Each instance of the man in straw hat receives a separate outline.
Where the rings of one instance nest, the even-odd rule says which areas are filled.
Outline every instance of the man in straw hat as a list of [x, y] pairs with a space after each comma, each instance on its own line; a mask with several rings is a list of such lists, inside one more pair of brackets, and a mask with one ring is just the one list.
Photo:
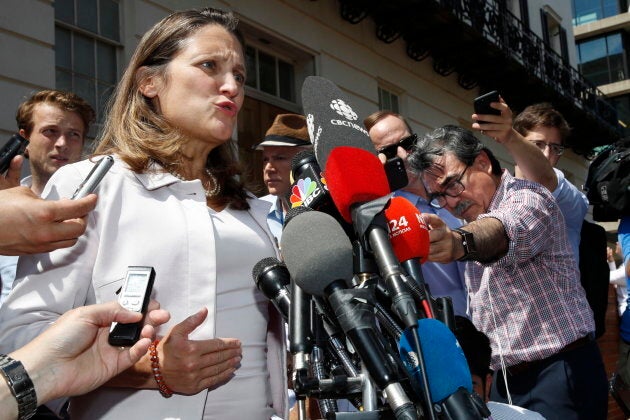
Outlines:
[[267, 131], [263, 141], [255, 146], [255, 150], [263, 150], [263, 179], [269, 194], [260, 198], [273, 204], [266, 219], [271, 231], [279, 242], [285, 215], [290, 207], [288, 199], [291, 183], [290, 179], [292, 159], [298, 152], [312, 148], [307, 129], [305, 117], [297, 114], [279, 114]]

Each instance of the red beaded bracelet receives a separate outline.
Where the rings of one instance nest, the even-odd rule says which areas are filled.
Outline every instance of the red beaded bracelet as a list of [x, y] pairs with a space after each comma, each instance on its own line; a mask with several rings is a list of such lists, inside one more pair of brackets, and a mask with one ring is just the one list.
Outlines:
[[159, 340], [155, 340], [149, 347], [150, 357], [153, 374], [159, 390], [161, 394], [164, 398], [170, 398], [174, 392], [166, 385], [163, 376], [160, 370], [159, 362], [159, 358], [157, 350], [157, 345], [159, 342]]

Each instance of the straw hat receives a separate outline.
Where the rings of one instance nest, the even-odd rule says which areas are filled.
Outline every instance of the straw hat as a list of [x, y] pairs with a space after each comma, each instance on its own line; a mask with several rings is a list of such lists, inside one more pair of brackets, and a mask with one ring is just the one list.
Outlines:
[[254, 150], [262, 150], [264, 146], [287, 146], [291, 147], [300, 146], [312, 146], [308, 133], [307, 128], [306, 120], [304, 116], [297, 114], [278, 114], [275, 118], [271, 126], [267, 131], [265, 136], [262, 142], [254, 146]]

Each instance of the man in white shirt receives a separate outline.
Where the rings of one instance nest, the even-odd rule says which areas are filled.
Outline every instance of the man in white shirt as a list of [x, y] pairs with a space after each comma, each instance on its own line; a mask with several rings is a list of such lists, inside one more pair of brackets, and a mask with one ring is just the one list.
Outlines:
[[[21, 185], [29, 187], [36, 196], [40, 195], [51, 176], [61, 167], [67, 164], [76, 162], [81, 159], [84, 142], [89, 129], [90, 123], [95, 119], [95, 114], [91, 106], [81, 98], [73, 93], [54, 90], [44, 90], [36, 93], [18, 107], [16, 118], [19, 134], [30, 142], [25, 151], [25, 156], [29, 162], [31, 175], [21, 180]], [[15, 277], [17, 262], [17, 257], [11, 256], [0, 256], [0, 279], [2, 283], [2, 292], [0, 296], [0, 306], [9, 293]]]
[[266, 133], [263, 141], [255, 146], [255, 150], [263, 150], [263, 179], [269, 193], [260, 199], [270, 202], [272, 206], [268, 215], [267, 221], [271, 231], [279, 244], [280, 242], [284, 217], [290, 207], [288, 194], [291, 186], [291, 166], [293, 157], [300, 151], [312, 149], [312, 145], [308, 134], [305, 117], [298, 114], [278, 114], [273, 123]]

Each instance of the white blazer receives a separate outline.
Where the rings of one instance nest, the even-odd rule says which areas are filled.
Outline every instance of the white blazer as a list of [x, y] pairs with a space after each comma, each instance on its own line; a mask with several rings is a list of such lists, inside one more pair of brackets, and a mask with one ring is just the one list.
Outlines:
[[[191, 334], [192, 339], [213, 339], [215, 332], [215, 297], [217, 276], [215, 242], [203, 188], [199, 180], [184, 182], [169, 174], [150, 172], [141, 175], [130, 171], [124, 162], [118, 158], [97, 189], [98, 199], [96, 209], [89, 214], [87, 231], [73, 247], [20, 258], [13, 292], [0, 310], [0, 352], [7, 353], [31, 340], [66, 311], [79, 306], [116, 300], [116, 291], [120, 288], [129, 265], [153, 266], [157, 274], [152, 297], [171, 313], [170, 321], [158, 329], [158, 335], [164, 335], [168, 329], [205, 306], [209, 309], [208, 319]], [[73, 419], [187, 419], [198, 420], [202, 417], [207, 391], [191, 396], [174, 395], [167, 400], [157, 391], [102, 387], [86, 395], [72, 399], [71, 412]], [[274, 408], [278, 416], [287, 418], [285, 341], [282, 320], [275, 309], [270, 309], [270, 327], [268, 331], [268, 363]], [[49, 199], [69, 197], [94, 165], [88, 160], [59, 168], [46, 186], [42, 196]], [[265, 232], [269, 243], [269, 256], [279, 256], [265, 218], [270, 204], [251, 196], [249, 213]]]

